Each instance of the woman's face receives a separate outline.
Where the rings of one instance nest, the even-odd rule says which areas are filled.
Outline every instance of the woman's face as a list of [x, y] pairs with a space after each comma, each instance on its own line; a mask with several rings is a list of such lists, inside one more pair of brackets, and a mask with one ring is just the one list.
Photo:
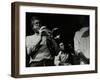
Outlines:
[[59, 44], [61, 50], [64, 50], [64, 44], [62, 43]]

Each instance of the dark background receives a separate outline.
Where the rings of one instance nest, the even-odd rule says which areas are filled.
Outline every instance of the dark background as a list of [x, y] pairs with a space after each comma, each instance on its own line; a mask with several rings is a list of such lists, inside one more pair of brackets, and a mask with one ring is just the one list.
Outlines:
[[36, 16], [39, 17], [40, 21], [41, 20], [43, 26], [47, 26], [47, 29], [48, 27], [51, 31], [51, 29], [56, 27], [59, 28], [60, 28], [60, 33], [62, 34], [62, 38], [65, 44], [66, 45], [70, 43], [71, 43], [73, 47], [73, 42], [74, 36], [76, 31], [85, 26], [89, 26], [89, 15], [75, 15], [71, 14], [73, 15], [69, 14], [53, 14], [49, 13], [51, 14], [45, 13], [32, 13], [26, 12], [26, 36], [31, 35], [32, 34], [31, 23], [31, 18], [32, 16]]
[[[31, 23], [31, 18], [34, 16], [38, 17], [40, 20], [42, 24], [42, 26], [46, 26], [48, 29], [52, 30], [54, 28], [59, 28], [60, 31], [58, 32], [61, 34], [61, 38], [65, 46], [66, 52], [68, 52], [70, 57], [69, 58], [69, 62], [74, 65], [79, 64], [79, 59], [71, 54], [75, 53], [74, 52], [74, 36], [76, 31], [83, 27], [89, 27], [89, 15], [75, 15], [71, 14], [73, 15], [69, 14], [53, 14], [49, 13], [51, 14], [45, 13], [32, 13], [26, 12], [26, 36], [32, 35], [33, 33]], [[27, 55], [26, 58], [27, 62], [26, 60], [26, 66], [28, 67], [29, 58]], [[71, 46], [68, 45], [71, 44]]]

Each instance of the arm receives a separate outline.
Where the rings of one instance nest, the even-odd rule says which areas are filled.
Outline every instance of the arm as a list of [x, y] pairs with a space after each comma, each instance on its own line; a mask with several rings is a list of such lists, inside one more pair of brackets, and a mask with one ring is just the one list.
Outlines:
[[33, 47], [31, 51], [35, 53], [36, 52], [38, 51], [41, 46], [40, 44], [42, 40], [42, 38], [40, 38], [40, 41], [34, 46]]
[[74, 38], [74, 46], [75, 54], [78, 55], [77, 53], [80, 51], [80, 36], [79, 32], [76, 32]]
[[89, 59], [85, 57], [83, 53], [81, 52], [79, 52], [78, 55], [82, 61], [86, 64], [89, 64]]
[[56, 57], [55, 55], [54, 62], [54, 63], [56, 66], [60, 66], [59, 65], [61, 61], [60, 62], [60, 58], [61, 50]]
[[57, 56], [60, 50], [56, 42], [53, 38], [48, 38], [47, 41], [47, 45], [50, 51], [52, 56]]

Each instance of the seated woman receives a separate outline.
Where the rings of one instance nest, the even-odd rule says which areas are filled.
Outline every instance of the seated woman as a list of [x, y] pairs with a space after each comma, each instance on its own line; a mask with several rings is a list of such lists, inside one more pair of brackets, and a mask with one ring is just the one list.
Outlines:
[[56, 66], [62, 65], [66, 66], [64, 65], [70, 65], [69, 61], [68, 63], [69, 53], [68, 55], [65, 51], [65, 48], [63, 47], [65, 47], [62, 41], [61, 43], [59, 43], [60, 50], [57, 56], [55, 56], [54, 63]]

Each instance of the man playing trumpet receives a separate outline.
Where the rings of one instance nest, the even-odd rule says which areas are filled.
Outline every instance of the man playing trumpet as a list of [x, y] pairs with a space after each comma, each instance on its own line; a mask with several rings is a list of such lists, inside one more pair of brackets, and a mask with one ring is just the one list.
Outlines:
[[41, 26], [40, 21], [41, 20], [37, 17], [32, 17], [31, 21], [32, 27], [33, 32], [34, 30], [34, 34], [26, 37], [26, 45], [27, 55], [29, 58], [29, 63], [28, 63], [30, 67], [39, 66], [52, 66], [54, 65], [53, 61], [54, 63], [54, 54], [56, 53], [57, 47], [56, 43], [52, 38], [51, 33], [52, 32], [45, 27], [47, 26]]

